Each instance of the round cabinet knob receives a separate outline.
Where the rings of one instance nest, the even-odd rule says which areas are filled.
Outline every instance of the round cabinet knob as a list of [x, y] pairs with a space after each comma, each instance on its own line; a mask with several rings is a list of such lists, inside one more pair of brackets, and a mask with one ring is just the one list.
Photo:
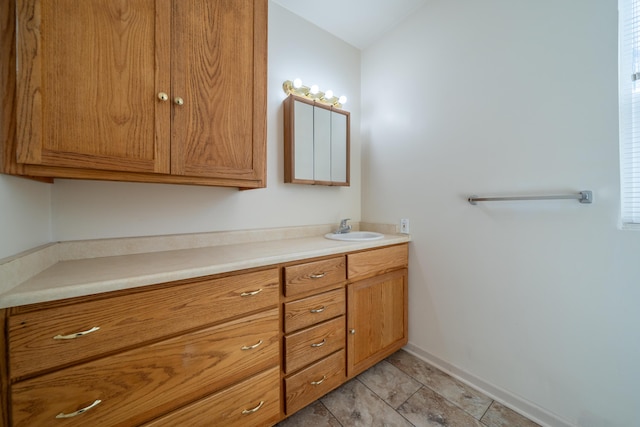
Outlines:
[[351, 335], [355, 335], [356, 332], [355, 329], [350, 329], [349, 332]]
[[158, 94], [158, 99], [162, 101], [166, 101], [170, 98], [169, 97], [166, 93], [162, 92], [161, 92], [159, 93]]
[[174, 100], [174, 103], [177, 105], [182, 106], [184, 104], [184, 100], [180, 97], [176, 97]]

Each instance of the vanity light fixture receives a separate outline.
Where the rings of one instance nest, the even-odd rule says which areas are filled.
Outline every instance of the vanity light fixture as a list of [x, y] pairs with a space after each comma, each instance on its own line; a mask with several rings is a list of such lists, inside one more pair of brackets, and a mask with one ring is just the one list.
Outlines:
[[301, 79], [297, 78], [294, 81], [288, 80], [283, 83], [283, 89], [286, 94], [293, 94], [299, 96], [318, 102], [338, 108], [341, 108], [347, 101], [347, 97], [343, 95], [339, 97], [335, 96], [332, 90], [328, 90], [322, 93], [317, 85], [307, 86], [303, 85]]

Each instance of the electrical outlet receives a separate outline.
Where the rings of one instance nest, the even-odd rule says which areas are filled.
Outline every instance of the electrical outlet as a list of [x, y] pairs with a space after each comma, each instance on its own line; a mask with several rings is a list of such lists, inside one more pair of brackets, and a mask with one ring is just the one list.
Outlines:
[[400, 233], [407, 234], [409, 234], [409, 219], [405, 218], [404, 218], [400, 220]]

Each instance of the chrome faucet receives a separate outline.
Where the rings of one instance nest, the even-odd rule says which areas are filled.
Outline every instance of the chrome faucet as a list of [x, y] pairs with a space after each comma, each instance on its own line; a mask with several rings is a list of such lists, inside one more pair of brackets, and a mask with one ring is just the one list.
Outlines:
[[349, 219], [351, 218], [341, 219], [341, 221], [338, 229], [334, 231], [334, 234], [345, 234], [350, 232], [351, 230], [351, 225], [347, 225], [347, 221], [351, 220]]

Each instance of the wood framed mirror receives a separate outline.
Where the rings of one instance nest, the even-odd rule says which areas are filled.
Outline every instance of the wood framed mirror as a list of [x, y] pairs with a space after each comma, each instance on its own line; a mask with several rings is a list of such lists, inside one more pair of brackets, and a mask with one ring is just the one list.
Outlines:
[[294, 95], [289, 95], [284, 102], [285, 175], [285, 183], [337, 186], [350, 186], [350, 113], [339, 108]]

